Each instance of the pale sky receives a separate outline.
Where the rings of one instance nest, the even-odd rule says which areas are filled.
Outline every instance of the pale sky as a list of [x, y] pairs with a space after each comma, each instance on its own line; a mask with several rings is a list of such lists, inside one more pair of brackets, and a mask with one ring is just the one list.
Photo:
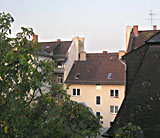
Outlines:
[[77, 36], [85, 38], [85, 50], [88, 52], [100, 52], [104, 51], [115, 52], [121, 50], [125, 50], [125, 29], [127, 25], [139, 25], [139, 28], [143, 30], [146, 29], [151, 29], [151, 23], [148, 19], [150, 18], [149, 13], [152, 10], [156, 15], [152, 17], [158, 20], [153, 20], [153, 24], [157, 25], [160, 30], [160, 7], [159, 9], [160, 1], [158, 0], [0, 0], [0, 12], [4, 12], [9, 13], [14, 17], [15, 21], [12, 28], [13, 28], [12, 35], [14, 37], [16, 33], [20, 31], [20, 26], [29, 27], [33, 27], [34, 31], [39, 37], [39, 42], [46, 41], [56, 41], [57, 39], [66, 40], [72, 40], [73, 37]]

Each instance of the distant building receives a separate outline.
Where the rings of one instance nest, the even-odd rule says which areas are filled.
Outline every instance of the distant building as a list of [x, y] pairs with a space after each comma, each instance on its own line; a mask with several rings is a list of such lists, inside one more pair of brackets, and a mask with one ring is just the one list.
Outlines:
[[65, 82], [65, 84], [69, 85], [68, 95], [69, 94], [71, 95], [71, 99], [76, 101], [85, 103], [86, 105], [90, 107], [97, 116], [99, 115], [103, 116], [103, 126], [109, 128], [112, 123], [121, 105], [122, 101], [124, 97], [124, 65], [120, 62], [119, 58], [126, 53], [123, 51], [118, 52], [120, 53], [107, 53], [107, 51], [102, 52], [104, 53], [93, 53], [87, 54], [83, 51], [80, 56], [80, 60], [76, 61], [75, 61]]
[[[46, 59], [49, 60], [54, 60], [56, 69], [55, 72], [56, 76], [55, 81], [57, 84], [63, 84], [70, 71], [71, 68], [75, 60], [79, 60], [79, 57], [80, 53], [84, 51], [84, 38], [82, 38], [76, 37], [71, 40], [73, 41], [62, 41], [59, 39], [56, 40], [58, 41], [50, 42], [39, 42], [38, 47], [39, 47], [39, 51], [37, 53], [39, 57], [40, 60]], [[33, 42], [38, 42], [38, 35], [34, 35], [33, 38]]]
[[116, 130], [121, 127], [126, 125], [126, 124], [131, 122], [135, 125], [140, 126], [144, 134], [144, 138], [160, 138], [160, 119], [159, 115], [160, 111], [160, 84], [159, 86], [160, 75], [160, 30], [156, 30], [156, 28], [154, 25], [154, 30], [144, 31], [138, 31], [138, 26], [134, 26], [130, 34], [129, 41], [128, 49], [128, 53], [122, 58], [126, 63], [127, 67], [126, 76], [126, 95], [124, 100], [119, 111], [111, 128], [102, 135], [106, 136], [114, 137]]

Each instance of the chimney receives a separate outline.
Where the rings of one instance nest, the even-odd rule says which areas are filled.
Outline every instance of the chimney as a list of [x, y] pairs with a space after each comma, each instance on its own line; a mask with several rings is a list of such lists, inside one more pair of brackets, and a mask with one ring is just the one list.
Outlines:
[[38, 35], [33, 35], [32, 37], [33, 43], [39, 42], [38, 41]]
[[133, 26], [133, 30], [134, 36], [138, 36], [138, 25], [134, 25], [136, 26]]
[[86, 40], [82, 37], [80, 37], [79, 40], [79, 53], [83, 52], [84, 50], [84, 40]]
[[124, 54], [125, 56], [125, 51], [121, 50], [119, 52], [119, 60]]
[[157, 26], [155, 25], [153, 25], [153, 30], [157, 30]]
[[107, 51], [103, 51], [103, 54], [107, 54], [108, 52]]
[[132, 29], [131, 26], [127, 25], [126, 30], [126, 52], [128, 48], [128, 45], [130, 37], [130, 33]]
[[79, 60], [79, 37], [76, 37], [72, 38], [72, 39], [74, 43], [75, 48], [74, 49], [74, 54], [73, 52], [74, 56], [74, 60]]
[[57, 39], [57, 42], [61, 42], [61, 39]]
[[86, 52], [84, 51], [80, 53], [80, 61], [86, 61]]

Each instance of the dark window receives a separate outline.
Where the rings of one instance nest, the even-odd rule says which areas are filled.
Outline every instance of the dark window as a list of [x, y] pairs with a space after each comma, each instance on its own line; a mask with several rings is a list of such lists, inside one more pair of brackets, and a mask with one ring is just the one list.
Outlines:
[[100, 116], [100, 112], [96, 112], [96, 115], [97, 117]]
[[118, 111], [118, 106], [110, 106], [110, 113], [117, 113]]
[[110, 96], [112, 96], [113, 98], [114, 94], [114, 90], [110, 90]]
[[80, 89], [77, 89], [77, 95], [80, 95]]
[[77, 73], [75, 77], [75, 79], [79, 79], [80, 75], [80, 73]]
[[114, 106], [110, 106], [110, 113], [114, 113]]
[[118, 97], [118, 90], [115, 90], [115, 97]]
[[73, 89], [73, 95], [76, 95], [76, 89]]
[[115, 113], [119, 112], [118, 111], [118, 106], [115, 106]]
[[110, 122], [110, 126], [113, 126], [113, 122]]
[[98, 104], [99, 106], [100, 102], [100, 96], [97, 96], [96, 99], [96, 104]]

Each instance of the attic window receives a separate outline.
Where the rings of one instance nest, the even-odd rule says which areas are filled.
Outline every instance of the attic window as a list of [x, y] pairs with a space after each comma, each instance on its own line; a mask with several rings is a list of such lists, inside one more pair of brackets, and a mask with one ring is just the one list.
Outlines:
[[109, 60], [112, 60], [113, 58], [113, 56], [111, 56], [110, 55]]
[[75, 79], [79, 79], [80, 75], [80, 73], [77, 73], [75, 77]]
[[44, 47], [47, 48], [47, 49], [51, 47], [49, 46]]
[[108, 73], [107, 79], [112, 79], [112, 73]]

